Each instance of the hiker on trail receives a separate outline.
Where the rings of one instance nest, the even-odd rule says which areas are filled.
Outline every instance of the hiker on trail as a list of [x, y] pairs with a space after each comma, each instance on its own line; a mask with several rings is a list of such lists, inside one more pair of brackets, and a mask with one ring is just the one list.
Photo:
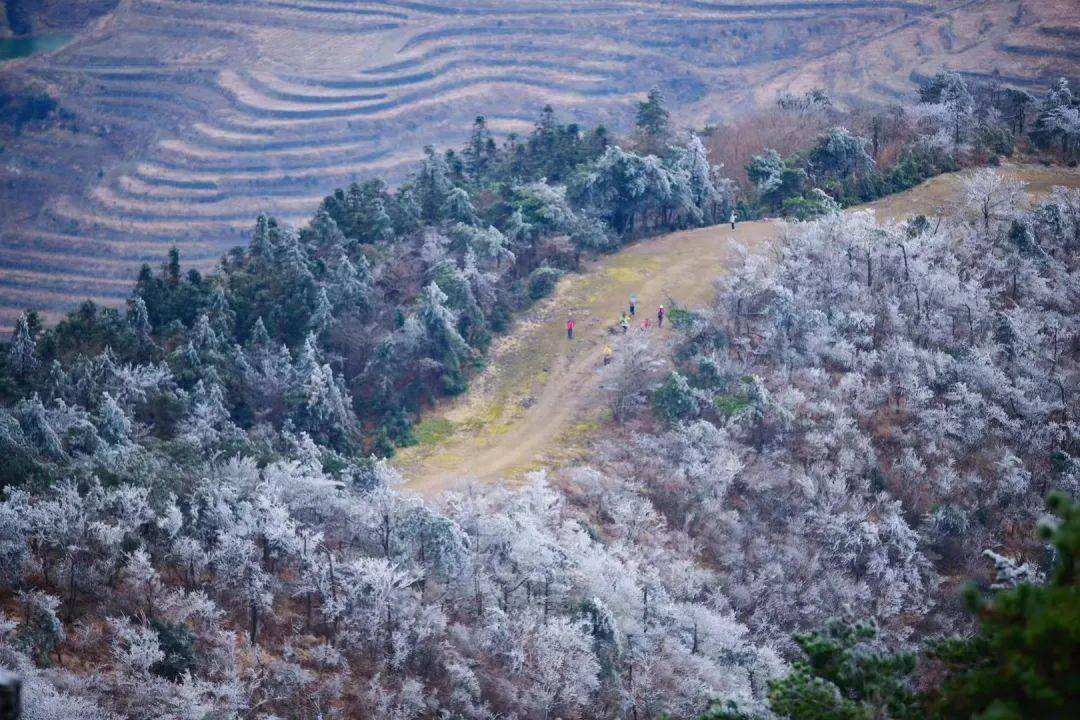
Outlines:
[[576, 326], [575, 320], [571, 317], [567, 320], [566, 327], [568, 341], [573, 339], [573, 333]]
[[731, 229], [734, 231], [736, 228], [736, 224], [737, 216], [733, 209], [729, 219], [731, 225]]
[[606, 366], [610, 364], [612, 360], [613, 356], [613, 350], [610, 345], [606, 345], [603, 349], [603, 364]]
[[631, 295], [629, 301], [629, 313], [632, 318], [636, 315], [636, 307], [637, 299], [635, 295]]
[[630, 320], [629, 316], [625, 313], [623, 313], [620, 320], [619, 325], [621, 329], [623, 334], [625, 334], [628, 332], [630, 324]]
[[642, 329], [643, 331], [647, 331], [651, 328], [651, 323], [650, 319], [646, 318], [642, 324]]
[[657, 312], [657, 324], [658, 328], [662, 328], [663, 323], [666, 313], [663, 305], [660, 305]]

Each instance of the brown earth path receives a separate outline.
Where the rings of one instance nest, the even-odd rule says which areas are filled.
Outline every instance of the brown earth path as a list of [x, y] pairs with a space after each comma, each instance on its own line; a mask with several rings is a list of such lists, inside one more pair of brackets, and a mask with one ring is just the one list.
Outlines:
[[[635, 333], [646, 316], [655, 324], [656, 306], [674, 300], [683, 306], [702, 307], [712, 300], [715, 279], [742, 253], [762, 250], [777, 237], [782, 225], [775, 221], [741, 222], [734, 232], [726, 225], [674, 233], [642, 241], [614, 254], [588, 262], [581, 272], [562, 279], [554, 296], [536, 305], [516, 323], [514, 330], [494, 343], [484, 370], [473, 380], [469, 392], [430, 411], [418, 427], [419, 445], [401, 451], [394, 462], [407, 479], [406, 487], [429, 497], [471, 481], [516, 483], [530, 470], [559, 465], [581, 456], [588, 436], [607, 421], [606, 404], [601, 400], [603, 346], [612, 342], [611, 332], [632, 293], [639, 299]], [[869, 205], [884, 220], [937, 211], [955, 198], [962, 180], [958, 174], [938, 177], [915, 189]], [[1068, 169], [1009, 165], [1001, 171], [1024, 181], [1034, 196], [1047, 192], [1054, 184], [1080, 187], [1080, 172]], [[665, 328], [648, 330], [662, 342], [673, 343], [678, 335]], [[566, 339], [565, 322], [571, 312], [578, 324], [573, 341]]]

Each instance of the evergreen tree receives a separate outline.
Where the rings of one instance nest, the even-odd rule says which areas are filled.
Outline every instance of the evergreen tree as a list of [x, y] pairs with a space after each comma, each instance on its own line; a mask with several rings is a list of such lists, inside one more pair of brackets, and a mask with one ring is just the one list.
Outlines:
[[413, 182], [414, 193], [419, 206], [421, 218], [426, 222], [435, 223], [440, 219], [442, 210], [453, 188], [449, 168], [443, 156], [437, 153], [433, 147], [427, 146], [424, 151], [425, 157], [418, 175]]
[[342, 250], [333, 264], [328, 283], [328, 292], [331, 300], [336, 308], [343, 308], [347, 311], [356, 312], [363, 312], [369, 307], [370, 277], [370, 267], [365, 256], [361, 253], [356, 264], [351, 261], [346, 253]]
[[867, 624], [851, 624], [834, 619], [824, 631], [796, 636], [796, 642], [805, 654], [807, 660], [796, 662], [792, 673], [772, 686], [769, 697], [774, 712], [791, 720], [873, 720], [880, 717], [895, 720], [917, 720], [922, 717], [913, 685], [913, 676], [916, 665], [915, 656], [909, 653], [889, 654], [875, 644], [876, 628]]
[[692, 202], [699, 212], [702, 220], [713, 223], [718, 217], [725, 199], [714, 183], [713, 178], [713, 167], [709, 162], [707, 152], [699, 137], [692, 133], [686, 147], [679, 150], [676, 161], [676, 167], [685, 176]]
[[477, 116], [474, 122], [471, 134], [463, 154], [464, 154], [466, 171], [474, 181], [481, 179], [493, 168], [496, 154], [496, 146], [484, 116]]
[[947, 671], [943, 692], [936, 706], [936, 716], [947, 720], [979, 718], [998, 720], [1044, 719], [1061, 720], [1073, 717], [1080, 704], [1080, 524], [1080, 507], [1061, 493], [1050, 496], [1050, 507], [1061, 520], [1056, 527], [1044, 527], [1042, 532], [1057, 552], [1054, 572], [1047, 585], [1022, 584], [984, 598], [974, 587], [967, 591], [967, 602], [979, 621], [980, 631], [974, 638], [943, 641], [933, 649], [931, 656], [942, 663]]
[[10, 366], [16, 375], [24, 378], [38, 366], [37, 353], [37, 344], [31, 332], [27, 314], [23, 313], [18, 319], [13, 332], [12, 339], [8, 352]]
[[636, 120], [636, 126], [642, 138], [644, 151], [653, 154], [660, 154], [664, 152], [671, 135], [670, 114], [666, 108], [664, 98], [658, 87], [654, 87], [649, 92], [646, 100], [638, 104]]
[[808, 156], [810, 172], [819, 182], [828, 179], [838, 180], [846, 185], [850, 185], [861, 179], [866, 179], [873, 172], [874, 162], [867, 151], [869, 143], [867, 139], [853, 135], [844, 127], [834, 127], [818, 139]]
[[919, 89], [920, 102], [944, 106], [949, 116], [953, 139], [954, 155], [959, 152], [974, 106], [974, 99], [966, 83], [958, 73], [950, 71], [941, 71], [926, 85]]
[[257, 219], [254, 231], [249, 246], [249, 255], [254, 259], [268, 262], [272, 260], [276, 252], [276, 243], [279, 234], [276, 221], [265, 214], [260, 214]]
[[309, 320], [308, 326], [312, 333], [316, 335], [320, 335], [328, 330], [335, 323], [333, 307], [327, 294], [325, 285], [317, 290], [315, 308]]
[[248, 338], [247, 347], [256, 350], [267, 349], [270, 347], [271, 339], [261, 316], [256, 321]]
[[178, 248], [174, 245], [169, 249], [166, 261], [163, 267], [163, 276], [168, 287], [175, 288], [179, 286], [181, 270], [180, 263], [180, 256]]
[[232, 338], [236, 315], [232, 307], [224, 287], [220, 284], [215, 284], [214, 288], [210, 295], [207, 313], [212, 328], [221, 338]]
[[344, 219], [334, 218], [346, 236], [362, 244], [372, 244], [392, 241], [394, 234], [394, 227], [389, 208], [391, 202], [384, 183], [380, 180], [375, 179], [359, 184], [353, 183], [348, 190]]
[[98, 412], [98, 420], [97, 424], [99, 432], [104, 439], [111, 443], [119, 445], [127, 444], [130, 440], [132, 432], [132, 424], [125, 411], [107, 391], [102, 396]]
[[308, 226], [301, 234], [300, 238], [302, 242], [315, 249], [317, 256], [335, 255], [338, 248], [343, 248], [347, 242], [344, 234], [335, 220], [327, 210], [320, 208]]
[[425, 329], [432, 356], [439, 362], [442, 371], [440, 376], [443, 389], [449, 393], [458, 393], [465, 389], [462, 365], [468, 354], [468, 346], [456, 327], [456, 319], [453, 312], [446, 306], [447, 296], [434, 281], [425, 286], [421, 296], [420, 319]]
[[142, 297], [136, 296], [130, 301], [127, 316], [127, 320], [135, 339], [135, 346], [138, 353], [141, 357], [146, 357], [155, 346], [153, 338], [153, 329], [149, 317], [149, 313], [145, 302]]
[[439, 211], [439, 217], [448, 221], [461, 223], [474, 227], [478, 222], [478, 216], [471, 203], [468, 193], [462, 188], [454, 187], [447, 195], [445, 200]]

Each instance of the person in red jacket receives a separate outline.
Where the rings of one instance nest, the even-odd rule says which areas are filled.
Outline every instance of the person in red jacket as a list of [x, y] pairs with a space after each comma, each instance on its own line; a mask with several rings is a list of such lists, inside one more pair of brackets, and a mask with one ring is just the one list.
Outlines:
[[662, 328], [663, 323], [666, 313], [663, 305], [660, 305], [657, 312], [657, 324], [658, 328]]
[[573, 339], [573, 333], [576, 326], [575, 320], [571, 317], [567, 320], [566, 327], [568, 341]]

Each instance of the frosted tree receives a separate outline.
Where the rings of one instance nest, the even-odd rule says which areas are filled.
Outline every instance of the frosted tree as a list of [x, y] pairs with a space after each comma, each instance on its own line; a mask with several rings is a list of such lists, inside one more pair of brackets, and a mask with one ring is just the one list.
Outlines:
[[479, 220], [468, 193], [462, 188], [455, 187], [448, 192], [439, 211], [439, 217], [445, 221], [456, 222], [475, 227]]
[[301, 426], [314, 436], [331, 443], [338, 442], [347, 442], [355, 433], [356, 419], [350, 405], [348, 393], [340, 384], [331, 367], [327, 364], [314, 366], [309, 374], [301, 383], [302, 403], [299, 419]]
[[8, 353], [9, 362], [14, 372], [20, 376], [26, 376], [37, 367], [38, 361], [36, 355], [36, 342], [31, 333], [25, 312], [17, 319]]
[[462, 365], [470, 349], [456, 327], [456, 316], [446, 305], [448, 297], [434, 281], [423, 288], [419, 316], [425, 330], [432, 357], [438, 361], [441, 367], [441, 380], [443, 388], [448, 392], [459, 392], [464, 386]]
[[125, 411], [107, 391], [102, 396], [97, 415], [98, 419], [97, 424], [99, 432], [104, 439], [115, 444], [126, 444], [131, 440], [133, 429], [132, 423]]
[[981, 169], [972, 174], [963, 184], [960, 201], [965, 210], [973, 220], [980, 222], [984, 231], [989, 231], [991, 221], [1000, 221], [1010, 216], [1023, 207], [1025, 200], [1023, 183], [1006, 178], [1001, 174], [990, 169]]
[[364, 255], [359, 255], [358, 262], [354, 264], [342, 249], [334, 261], [327, 286], [330, 299], [336, 308], [354, 312], [362, 312], [367, 309], [370, 304], [369, 296], [370, 290], [370, 267]]
[[212, 562], [216, 572], [216, 582], [223, 593], [246, 611], [248, 640], [253, 644], [257, 641], [260, 624], [272, 606], [272, 578], [262, 568], [256, 547], [252, 539], [234, 531], [220, 538], [212, 556]]
[[308, 322], [308, 330], [318, 336], [323, 334], [335, 324], [334, 309], [333, 305], [330, 300], [325, 286], [321, 286], [316, 293], [315, 305]]
[[444, 158], [431, 146], [425, 148], [425, 157], [420, 170], [413, 182], [413, 192], [417, 201], [422, 219], [432, 223], [437, 222], [440, 218], [440, 213], [450, 194], [454, 188], [449, 175], [449, 168]]
[[701, 214], [701, 219], [707, 222], [715, 222], [724, 206], [731, 203], [724, 193], [713, 183], [719, 169], [710, 164], [706, 150], [697, 134], [691, 134], [685, 148], [680, 148], [675, 163], [677, 168], [685, 174], [692, 201]]
[[18, 634], [20, 638], [39, 660], [47, 660], [47, 656], [58, 648], [66, 636], [63, 625], [56, 612], [61, 602], [58, 597], [36, 590], [18, 592], [17, 597], [24, 617], [18, 629]]
[[145, 301], [140, 297], [135, 297], [130, 304], [127, 315], [128, 324], [134, 335], [138, 352], [144, 355], [152, 350], [155, 346], [153, 338], [153, 331]]
[[165, 659], [165, 655], [160, 647], [157, 634], [153, 629], [132, 624], [126, 620], [110, 618], [110, 627], [114, 638], [112, 649], [114, 661], [121, 672], [148, 680], [153, 666]]

